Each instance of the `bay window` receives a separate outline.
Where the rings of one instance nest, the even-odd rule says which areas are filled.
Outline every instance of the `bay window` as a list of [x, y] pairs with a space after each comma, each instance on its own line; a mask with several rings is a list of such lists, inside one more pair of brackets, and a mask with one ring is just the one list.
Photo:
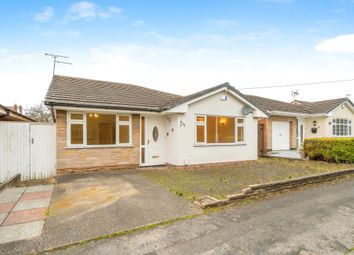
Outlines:
[[335, 136], [351, 136], [352, 134], [352, 121], [349, 119], [342, 119], [338, 118], [332, 120], [332, 135]]
[[198, 115], [197, 115], [195, 120], [196, 140], [196, 144], [229, 144], [240, 143], [244, 142], [244, 118], [239, 118], [224, 116]]
[[68, 133], [67, 131], [68, 139], [68, 146], [77, 146], [81, 147], [127, 145], [131, 144], [131, 116], [126, 114], [106, 114], [90, 112], [88, 113], [68, 113]]

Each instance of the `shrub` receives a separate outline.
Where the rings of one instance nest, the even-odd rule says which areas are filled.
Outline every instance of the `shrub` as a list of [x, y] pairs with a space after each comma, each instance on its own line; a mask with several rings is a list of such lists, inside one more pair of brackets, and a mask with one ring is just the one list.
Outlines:
[[313, 160], [321, 160], [329, 162], [346, 163], [354, 163], [354, 138], [312, 138], [308, 139], [305, 139], [303, 150], [306, 156]]

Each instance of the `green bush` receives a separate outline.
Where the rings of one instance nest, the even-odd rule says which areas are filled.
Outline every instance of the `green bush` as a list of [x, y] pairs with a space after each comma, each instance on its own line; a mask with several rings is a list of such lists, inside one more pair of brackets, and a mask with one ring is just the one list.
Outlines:
[[354, 138], [311, 138], [309, 139], [305, 139], [304, 144], [303, 150], [306, 156], [313, 160], [320, 160], [329, 162], [346, 163], [354, 163]]

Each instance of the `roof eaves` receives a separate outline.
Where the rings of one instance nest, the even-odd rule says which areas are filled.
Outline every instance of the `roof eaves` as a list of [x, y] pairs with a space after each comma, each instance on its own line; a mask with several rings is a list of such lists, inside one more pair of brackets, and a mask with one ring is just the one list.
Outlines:
[[55, 106], [70, 107], [84, 108], [101, 109], [123, 110], [138, 111], [159, 112], [161, 112], [160, 108], [154, 107], [141, 107], [137, 106], [117, 105], [97, 104], [89, 104], [74, 102], [67, 102], [51, 100], [45, 100], [45, 105]]

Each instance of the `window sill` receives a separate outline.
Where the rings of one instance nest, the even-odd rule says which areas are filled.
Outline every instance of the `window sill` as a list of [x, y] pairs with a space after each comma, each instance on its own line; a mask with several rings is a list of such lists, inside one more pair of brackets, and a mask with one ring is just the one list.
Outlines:
[[128, 145], [100, 145], [84, 146], [75, 146], [71, 145], [66, 147], [66, 149], [93, 149], [102, 148], [100, 149], [109, 148], [131, 148], [135, 147], [131, 144], [126, 144]]
[[248, 144], [245, 143], [220, 143], [216, 144], [194, 144], [194, 147], [207, 147], [222, 146], [244, 146]]

